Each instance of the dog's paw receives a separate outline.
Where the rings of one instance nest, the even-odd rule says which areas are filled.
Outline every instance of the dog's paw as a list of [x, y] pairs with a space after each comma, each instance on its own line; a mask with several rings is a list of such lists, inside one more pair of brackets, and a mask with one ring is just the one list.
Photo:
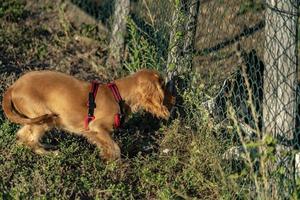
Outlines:
[[59, 154], [59, 150], [46, 150], [45, 148], [41, 147], [37, 147], [32, 150], [37, 154], [42, 155], [51, 155], [58, 156]]
[[119, 160], [121, 156], [121, 154], [119, 146], [115, 143], [109, 148], [105, 149], [102, 150], [102, 154], [101, 156], [104, 160], [108, 161], [112, 161]]
[[51, 152], [41, 147], [35, 147], [34, 149], [33, 147], [33, 152], [39, 155], [45, 155], [50, 153]]

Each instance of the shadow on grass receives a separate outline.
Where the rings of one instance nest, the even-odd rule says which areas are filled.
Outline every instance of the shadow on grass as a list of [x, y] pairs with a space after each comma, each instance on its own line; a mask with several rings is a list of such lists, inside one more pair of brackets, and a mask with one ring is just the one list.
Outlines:
[[136, 115], [127, 122], [123, 124], [125, 125], [120, 129], [115, 131], [114, 135], [120, 146], [121, 150], [123, 156], [130, 158], [136, 157], [139, 153], [143, 155], [159, 151], [158, 150], [159, 145], [157, 141], [162, 136], [159, 130], [161, 126], [161, 120], [157, 119], [150, 114], [146, 113], [141, 115]]
[[[113, 136], [114, 140], [119, 144], [121, 150], [122, 158], [134, 158], [139, 155], [145, 155], [153, 153], [158, 151], [159, 145], [157, 141], [162, 135], [159, 130], [161, 126], [161, 121], [150, 114], [146, 113], [147, 114], [138, 114], [132, 117], [128, 122], [124, 123], [123, 127], [114, 131]], [[65, 132], [65, 131], [54, 129], [46, 134], [42, 139], [42, 143], [53, 146], [53, 150], [57, 150], [64, 151], [70, 146], [75, 144], [78, 145], [78, 148], [73, 149], [73, 155], [80, 154], [81, 150], [87, 150], [91, 152], [95, 151], [96, 146], [89, 143], [86, 138]]]

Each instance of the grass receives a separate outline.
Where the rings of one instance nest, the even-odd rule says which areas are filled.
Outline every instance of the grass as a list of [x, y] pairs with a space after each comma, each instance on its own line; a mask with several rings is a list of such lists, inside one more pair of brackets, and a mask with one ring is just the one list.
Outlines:
[[6, 20], [12, 21], [14, 22], [20, 20], [21, 18], [25, 18], [27, 16], [28, 12], [25, 12], [24, 8], [25, 4], [25, 1], [19, 1], [15, 0], [9, 1], [1, 0], [0, 15], [1, 18], [6, 18]]
[[[0, 181], [0, 199], [27, 199], [31, 198], [46, 199], [56, 198], [63, 199], [176, 199], [203, 198], [214, 199], [221, 196], [223, 187], [218, 178], [220, 149], [219, 141], [204, 128], [198, 132], [181, 120], [177, 120], [166, 126], [145, 113], [141, 113], [133, 116], [124, 129], [115, 133], [114, 138], [120, 143], [123, 155], [121, 162], [104, 163], [99, 156], [100, 150], [87, 142], [84, 138], [78, 137], [56, 130], [50, 132], [43, 138], [43, 142], [56, 145], [60, 152], [59, 156], [38, 156], [25, 147], [16, 144], [15, 134], [19, 127], [7, 121], [1, 113], [0, 125]], [[46, 69], [57, 70], [77, 76], [82, 79], [90, 80], [97, 76], [90, 62], [92, 60], [101, 65], [99, 58], [102, 51], [97, 51], [79, 59], [76, 55], [81, 55], [93, 49], [100, 49], [105, 47], [78, 42], [75, 38], [79, 36], [84, 39], [105, 45], [98, 37], [99, 33], [93, 25], [84, 25], [78, 28], [72, 27], [61, 11], [61, 7], [51, 9], [49, 6], [46, 13], [45, 9], [30, 11], [37, 14], [42, 11], [51, 16], [51, 11], [59, 14], [52, 20], [59, 23], [54, 26], [48, 25], [38, 26], [33, 19], [21, 18], [13, 22], [2, 16], [0, 23], [1, 28], [0, 33], [1, 42], [0, 47], [1, 60], [7, 71], [1, 75], [1, 92], [23, 72], [36, 69]], [[162, 65], [159, 56], [155, 54], [155, 49], [152, 43], [138, 33], [132, 23], [132, 32], [130, 41], [129, 52], [131, 60], [127, 61], [127, 70], [123, 70], [123, 74], [137, 70], [141, 67], [145, 66], [162, 70]], [[30, 12], [26, 7], [22, 7], [20, 12]], [[210, 122], [201, 119], [204, 123], [203, 127]], [[208, 143], [212, 147], [207, 151]]]
[[[206, 133], [192, 132], [189, 127], [182, 129], [179, 121], [175, 121], [168, 127], [164, 126], [158, 130], [160, 139], [153, 140], [153, 143], [158, 143], [158, 147], [153, 152], [147, 153], [140, 152], [131, 157], [125, 156], [120, 164], [113, 162], [108, 164], [104, 163], [99, 156], [99, 150], [87, 143], [85, 139], [68, 135], [60, 132], [55, 132], [45, 138], [44, 142], [55, 140], [61, 153], [57, 156], [38, 156], [25, 147], [16, 145], [15, 134], [17, 127], [6, 121], [2, 121], [1, 130], [0, 150], [1, 154], [0, 166], [1, 178], [0, 187], [2, 197], [6, 199], [14, 199], [35, 197], [49, 199], [60, 197], [60, 199], [81, 198], [140, 199], [138, 198], [148, 199], [152, 198], [169, 199], [182, 197], [187, 198], [200, 198], [204, 193], [207, 198], [213, 199], [221, 194], [219, 187], [221, 186], [216, 173], [218, 169], [220, 145], [217, 144], [215, 138]], [[119, 138], [123, 145], [130, 149], [130, 144], [125, 143], [136, 139], [136, 135], [123, 134], [127, 138]]]

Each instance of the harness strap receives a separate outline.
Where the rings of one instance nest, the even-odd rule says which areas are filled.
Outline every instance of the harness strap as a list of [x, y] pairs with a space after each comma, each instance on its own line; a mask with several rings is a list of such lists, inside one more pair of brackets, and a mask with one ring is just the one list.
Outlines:
[[122, 99], [118, 89], [115, 83], [109, 83], [108, 86], [111, 90], [115, 98], [118, 103], [121, 101], [122, 101]]
[[96, 98], [97, 92], [99, 87], [99, 83], [96, 81], [92, 81], [91, 90], [92, 95], [93, 93], [94, 98]]
[[99, 86], [99, 83], [96, 81], [92, 81], [91, 85], [91, 89], [88, 96], [88, 101], [87, 105], [88, 107], [88, 114], [85, 118], [85, 128], [88, 129], [88, 125], [91, 121], [95, 119], [94, 112], [95, 107], [96, 109], [96, 105], [95, 100]]
[[[88, 129], [88, 126], [91, 121], [95, 119], [94, 112], [95, 107], [96, 109], [96, 105], [95, 100], [99, 86], [99, 83], [96, 81], [92, 81], [91, 86], [91, 88], [88, 97], [88, 101], [87, 105], [88, 107], [88, 114], [85, 118], [85, 129]], [[106, 85], [110, 88], [110, 89], [116, 101], [119, 105], [120, 109], [120, 113], [117, 113], [114, 118], [114, 126], [115, 128], [119, 128], [123, 122], [124, 120], [124, 102], [115, 83], [110, 83]]]
[[119, 105], [120, 109], [120, 113], [117, 113], [114, 118], [114, 126], [115, 128], [119, 128], [123, 122], [124, 120], [124, 102], [115, 83], [110, 83], [106, 85], [111, 89], [109, 90], [111, 90], [116, 101]]

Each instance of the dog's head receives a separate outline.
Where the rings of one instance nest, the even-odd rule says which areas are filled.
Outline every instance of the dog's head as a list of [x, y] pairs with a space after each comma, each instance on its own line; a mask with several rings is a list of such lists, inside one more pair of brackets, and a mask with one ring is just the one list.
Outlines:
[[149, 112], [158, 117], [166, 119], [168, 118], [170, 114], [168, 109], [174, 104], [174, 97], [166, 91], [166, 89], [164, 81], [160, 74], [157, 71], [145, 69], [134, 74], [135, 79], [136, 83], [135, 100], [136, 104], [133, 109], [134, 110], [141, 108]]

